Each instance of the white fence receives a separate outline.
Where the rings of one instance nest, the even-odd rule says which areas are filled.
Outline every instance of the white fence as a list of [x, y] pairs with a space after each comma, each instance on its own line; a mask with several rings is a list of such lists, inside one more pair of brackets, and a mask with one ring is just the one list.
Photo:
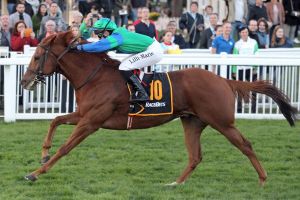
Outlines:
[[[231, 71], [233, 65], [244, 67], [238, 67], [237, 79], [252, 81], [255, 79], [272, 80], [273, 84], [283, 90], [289, 97], [293, 105], [300, 111], [300, 49], [283, 49], [269, 50], [261, 50], [258, 55], [247, 56], [225, 55], [212, 55], [206, 50], [185, 50], [183, 54], [177, 55], [165, 55], [164, 59], [156, 66], [152, 66], [151, 70], [166, 71], [179, 70], [184, 68], [197, 67], [209, 70], [213, 70], [223, 77], [233, 79]], [[34, 48], [28, 48], [25, 54], [20, 54], [12, 53], [10, 58], [0, 58], [0, 65], [3, 69], [4, 75], [4, 93], [2, 94], [4, 98], [4, 112], [3, 116], [5, 121], [9, 122], [17, 120], [36, 119], [51, 119], [56, 116], [71, 112], [75, 109], [76, 105], [73, 90], [67, 80], [64, 80], [61, 75], [55, 75], [46, 79], [46, 85], [39, 84], [34, 91], [30, 91], [24, 90], [20, 85], [20, 81], [30, 61], [32, 53], [34, 52]], [[273, 119], [283, 119], [278, 107], [270, 98], [263, 95], [257, 94], [255, 102], [247, 104], [236, 103], [236, 118], [253, 118], [260, 119], [264, 118]], [[110, 55], [116, 59], [122, 60], [127, 55], [110, 53]]]

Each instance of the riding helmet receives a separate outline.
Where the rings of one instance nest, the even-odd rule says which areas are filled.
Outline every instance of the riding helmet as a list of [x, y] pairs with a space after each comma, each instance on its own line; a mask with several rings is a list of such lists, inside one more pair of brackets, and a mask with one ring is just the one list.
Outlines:
[[94, 23], [93, 27], [94, 31], [96, 29], [101, 30], [105, 30], [103, 29], [110, 31], [115, 31], [113, 30], [117, 29], [117, 25], [112, 21], [108, 18], [102, 18], [100, 19]]

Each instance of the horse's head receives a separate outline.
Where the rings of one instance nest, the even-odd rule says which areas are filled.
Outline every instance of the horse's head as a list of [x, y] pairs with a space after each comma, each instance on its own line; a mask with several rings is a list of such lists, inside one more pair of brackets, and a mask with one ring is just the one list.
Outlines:
[[50, 36], [45, 39], [38, 45], [34, 54], [32, 57], [27, 70], [24, 75], [21, 83], [24, 88], [32, 91], [38, 82], [44, 82], [46, 76], [51, 76], [54, 72], [58, 72], [60, 68], [59, 64], [60, 59], [70, 50], [70, 46], [77, 40], [73, 38], [72, 32], [61, 33], [56, 35]]

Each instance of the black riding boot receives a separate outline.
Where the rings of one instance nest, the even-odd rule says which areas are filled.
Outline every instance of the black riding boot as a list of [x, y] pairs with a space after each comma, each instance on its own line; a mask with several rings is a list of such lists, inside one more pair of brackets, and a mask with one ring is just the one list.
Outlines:
[[[130, 71], [126, 71], [120, 70], [121, 74], [126, 81], [133, 86], [133, 91], [129, 101], [132, 102], [141, 102], [148, 101], [150, 100], [148, 95], [147, 93], [141, 84], [137, 76], [132, 73], [134, 72]], [[136, 96], [135, 93], [137, 92], [138, 92]]]

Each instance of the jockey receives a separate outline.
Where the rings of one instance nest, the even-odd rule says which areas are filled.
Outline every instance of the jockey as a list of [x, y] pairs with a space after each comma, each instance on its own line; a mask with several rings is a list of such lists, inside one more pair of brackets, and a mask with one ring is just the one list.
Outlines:
[[[132, 32], [127, 31], [127, 29], [122, 27], [118, 27], [114, 22], [107, 18], [101, 18], [93, 25], [93, 29], [95, 34], [97, 34], [100, 39], [98, 42], [90, 43], [77, 46], [77, 50], [81, 51], [90, 52], [104, 52], [110, 50], [117, 50], [121, 52], [126, 53], [133, 54], [122, 61], [119, 67], [121, 74], [125, 80], [133, 86], [134, 91], [130, 99], [131, 102], [135, 102], [148, 101], [149, 97], [145, 90], [141, 84], [138, 77], [131, 70], [138, 69], [152, 65], [157, 63], [162, 59], [163, 51], [159, 42], [154, 39], [144, 35]], [[137, 95], [134, 94], [137, 92]]]

